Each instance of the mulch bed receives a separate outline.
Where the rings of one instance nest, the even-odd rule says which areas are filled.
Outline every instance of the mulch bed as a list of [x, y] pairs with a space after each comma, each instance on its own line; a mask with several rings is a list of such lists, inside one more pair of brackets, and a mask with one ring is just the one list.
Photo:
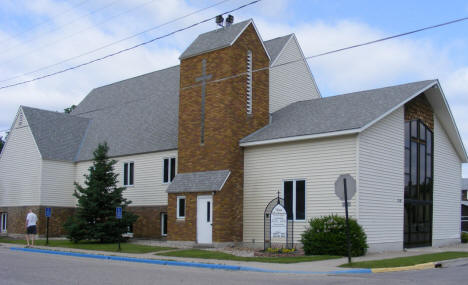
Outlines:
[[279, 253], [281, 252], [275, 253], [269, 252], [261, 250], [262, 251], [255, 251], [254, 256], [263, 257], [286, 257], [291, 256], [289, 257], [298, 256], [303, 256], [305, 255], [303, 249], [297, 249], [293, 252], [289, 253]]

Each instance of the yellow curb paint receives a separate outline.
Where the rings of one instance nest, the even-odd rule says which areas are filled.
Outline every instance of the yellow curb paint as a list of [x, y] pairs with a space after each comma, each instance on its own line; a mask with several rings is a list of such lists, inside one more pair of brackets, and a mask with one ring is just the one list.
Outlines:
[[372, 273], [376, 273], [393, 272], [401, 271], [418, 270], [422, 270], [426, 269], [435, 268], [435, 264], [434, 262], [430, 262], [428, 263], [421, 264], [410, 266], [399, 267], [383, 268], [378, 268], [372, 269]]

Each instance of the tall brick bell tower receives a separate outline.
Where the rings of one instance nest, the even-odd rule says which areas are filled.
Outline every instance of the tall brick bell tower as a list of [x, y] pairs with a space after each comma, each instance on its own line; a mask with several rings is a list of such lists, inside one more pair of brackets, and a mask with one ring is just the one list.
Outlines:
[[[269, 119], [269, 71], [270, 59], [252, 20], [248, 20], [212, 31], [199, 36], [180, 57], [180, 91], [178, 137], [178, 173], [173, 182], [168, 188], [168, 240], [193, 241], [200, 243], [240, 242], [243, 236], [243, 179], [244, 159], [243, 150], [239, 145], [239, 140], [266, 125]], [[182, 212], [177, 212], [183, 207]]]

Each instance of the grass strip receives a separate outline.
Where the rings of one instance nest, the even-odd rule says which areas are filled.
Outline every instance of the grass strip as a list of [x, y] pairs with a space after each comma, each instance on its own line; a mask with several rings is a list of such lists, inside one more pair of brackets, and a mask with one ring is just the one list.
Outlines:
[[[77, 243], [70, 242], [69, 240], [49, 240], [49, 245], [47, 246], [53, 247], [72, 248], [76, 249], [89, 250], [101, 251], [112, 252], [118, 252], [118, 243], [104, 243], [85, 241]], [[121, 243], [121, 253], [132, 253], [141, 254], [145, 253], [156, 252], [173, 249], [169, 247], [163, 247], [142, 245], [129, 243]], [[26, 245], [26, 241], [22, 239], [0, 238], [0, 243], [8, 243]], [[45, 246], [45, 240], [35, 240], [35, 245], [40, 246]]]
[[395, 258], [378, 260], [356, 262], [343, 264], [339, 267], [356, 268], [381, 268], [398, 267], [409, 266], [431, 262], [442, 261], [446, 260], [459, 258], [468, 257], [468, 252], [442, 252], [438, 253], [435, 253], [404, 257]]
[[242, 257], [222, 252], [216, 251], [196, 249], [188, 249], [184, 250], [173, 251], [159, 254], [155, 255], [175, 257], [196, 258], [204, 259], [223, 260], [244, 261], [253, 262], [276, 263], [281, 263], [285, 264], [294, 263], [316, 261], [339, 258], [341, 257], [337, 256], [319, 255], [313, 256], [302, 256], [260, 257]]

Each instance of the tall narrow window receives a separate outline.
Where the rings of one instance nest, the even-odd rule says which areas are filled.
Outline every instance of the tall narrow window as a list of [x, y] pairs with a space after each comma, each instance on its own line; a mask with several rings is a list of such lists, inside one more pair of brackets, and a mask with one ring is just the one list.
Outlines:
[[163, 236], [167, 236], [167, 213], [161, 213], [161, 235]]
[[163, 162], [163, 183], [168, 183], [172, 182], [176, 174], [176, 158], [172, 157], [174, 158], [165, 158]]
[[247, 92], [246, 97], [247, 105], [246, 103], [247, 109], [247, 114], [252, 114], [252, 52], [249, 50], [247, 53], [247, 86], [246, 88]]
[[124, 186], [130, 186], [134, 185], [134, 163], [132, 162], [127, 162], [129, 163], [124, 163]]
[[177, 219], [185, 219], [185, 202], [186, 200], [184, 196], [178, 196], [177, 199]]
[[284, 199], [285, 209], [287, 212], [288, 219], [293, 220], [305, 220], [305, 199], [306, 195], [305, 190], [305, 180], [293, 180], [289, 181], [284, 181]]
[[0, 226], [0, 232], [5, 233], [3, 232], [7, 232], [7, 218], [8, 214], [6, 213], [1, 213]]

